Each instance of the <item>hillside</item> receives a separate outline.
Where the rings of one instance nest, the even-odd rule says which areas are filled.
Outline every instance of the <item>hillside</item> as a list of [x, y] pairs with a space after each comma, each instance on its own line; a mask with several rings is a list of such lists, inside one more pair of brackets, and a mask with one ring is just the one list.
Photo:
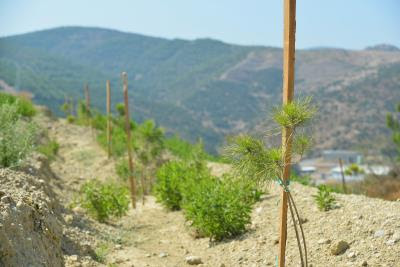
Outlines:
[[[263, 199], [255, 205], [247, 232], [239, 237], [214, 244], [209, 242], [209, 238], [195, 238], [181, 211], [170, 212], [165, 209], [149, 195], [145, 204], [139, 203], [136, 210], [130, 209], [127, 215], [119, 219], [114, 219], [106, 223], [100, 223], [88, 216], [85, 210], [78, 206], [71, 209], [71, 204], [79, 191], [80, 185], [93, 178], [104, 180], [115, 179], [114, 159], [108, 160], [106, 153], [98, 144], [88, 128], [69, 124], [64, 120], [54, 120], [41, 116], [36, 119], [40, 126], [48, 130], [49, 136], [61, 145], [55, 160], [49, 163], [45, 158], [32, 157], [25, 171], [16, 171], [0, 168], [1, 197], [0, 208], [0, 266], [78, 266], [189, 266], [185, 261], [188, 256], [199, 256], [204, 266], [274, 266], [278, 249], [278, 202], [280, 188], [274, 185]], [[399, 260], [400, 248], [400, 202], [391, 202], [354, 195], [336, 195], [338, 207], [328, 212], [319, 211], [312, 196], [317, 192], [315, 188], [307, 187], [294, 183], [291, 188], [304, 222], [310, 264], [314, 266], [386, 266], [395, 267]], [[287, 261], [289, 266], [298, 266], [299, 260], [293, 230], [289, 227]], [[330, 251], [340, 241], [346, 241], [350, 247], [344, 254], [336, 256]], [[219, 168], [215, 162], [214, 168]]]
[[[32, 92], [37, 103], [49, 105], [57, 114], [66, 94], [77, 99], [83, 97], [83, 84], [88, 82], [92, 90], [93, 104], [104, 111], [105, 105], [105, 79], [111, 79], [114, 104], [121, 101], [120, 72], [125, 71], [129, 74], [134, 118], [141, 121], [147, 118], [153, 118], [170, 132], [177, 132], [183, 137], [193, 141], [201, 137], [209, 151], [216, 152], [226, 135], [247, 131], [260, 132], [263, 128], [263, 121], [272, 107], [279, 104], [282, 79], [282, 53], [281, 48], [236, 46], [209, 39], [200, 39], [192, 41], [175, 39], [170, 40], [97, 28], [64, 27], [0, 39], [0, 79], [14, 87]], [[373, 142], [380, 138], [387, 139], [385, 112], [392, 110], [400, 97], [400, 51], [390, 46], [382, 45], [359, 51], [324, 48], [298, 51], [296, 65], [296, 89], [299, 96], [312, 95], [321, 112], [314, 125], [316, 132], [316, 148], [353, 148], [362, 142]]]

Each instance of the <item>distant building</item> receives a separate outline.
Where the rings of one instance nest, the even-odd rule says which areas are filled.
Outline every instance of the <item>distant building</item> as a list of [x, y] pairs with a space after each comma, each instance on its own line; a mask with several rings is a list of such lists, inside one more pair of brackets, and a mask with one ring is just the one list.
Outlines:
[[361, 153], [355, 151], [343, 150], [325, 150], [323, 151], [322, 152], [322, 156], [324, 160], [325, 161], [338, 162], [339, 158], [340, 159], [342, 160], [344, 164], [350, 164], [354, 163], [357, 164], [361, 164], [362, 162], [363, 157]]
[[341, 159], [343, 163], [343, 172], [352, 164], [357, 164], [364, 171], [361, 173], [350, 175], [344, 175], [347, 182], [362, 181], [366, 175], [385, 175], [389, 173], [390, 169], [388, 166], [368, 165], [362, 165], [363, 157], [361, 153], [353, 151], [343, 150], [323, 150], [319, 157], [306, 159], [299, 162], [296, 167], [297, 172], [301, 175], [309, 175], [315, 184], [325, 183], [328, 181], [342, 181], [342, 176], [339, 164], [339, 159]]

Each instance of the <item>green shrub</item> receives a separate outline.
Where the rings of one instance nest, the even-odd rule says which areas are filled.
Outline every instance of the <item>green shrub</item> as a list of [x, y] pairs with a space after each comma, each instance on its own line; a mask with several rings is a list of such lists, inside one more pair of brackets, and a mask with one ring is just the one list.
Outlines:
[[57, 155], [59, 149], [59, 145], [56, 140], [50, 140], [50, 141], [43, 145], [40, 145], [37, 150], [38, 150], [38, 152], [44, 155], [50, 160], [54, 160], [56, 155]]
[[204, 150], [203, 145], [201, 142], [195, 143], [197, 144], [192, 144], [180, 138], [180, 137], [176, 135], [172, 137], [167, 139], [166, 139], [164, 143], [166, 148], [173, 154], [178, 157], [184, 160], [203, 160], [211, 158]]
[[[115, 166], [117, 175], [121, 178], [121, 180], [125, 182], [128, 181], [130, 172], [129, 169], [128, 160], [124, 158], [118, 161]], [[143, 171], [142, 170], [143, 166], [137, 163], [137, 162], [135, 163], [134, 164], [134, 168], [133, 175], [137, 181], [138, 181], [141, 176]]]
[[91, 121], [91, 126], [96, 129], [106, 131], [107, 127], [107, 116], [101, 114], [97, 112], [96, 111]]
[[109, 253], [110, 247], [107, 243], [100, 243], [96, 248], [94, 252], [93, 259], [98, 262], [104, 264], [106, 261], [107, 254]]
[[91, 180], [83, 185], [81, 189], [82, 193], [82, 197], [81, 202], [82, 206], [93, 216], [98, 220], [102, 222], [106, 220], [111, 216], [121, 217], [121, 216], [125, 215], [128, 209], [129, 202], [128, 189], [125, 187], [112, 182], [103, 183], [97, 180]]
[[4, 103], [0, 105], [0, 167], [13, 167], [18, 166], [23, 159], [33, 150], [35, 141], [37, 134], [37, 127], [31, 122], [22, 120], [20, 117], [20, 112], [18, 102], [12, 104]]
[[307, 185], [305, 186], [311, 185], [311, 177], [308, 175], [299, 175], [294, 172], [292, 172], [290, 179], [292, 181], [297, 182], [303, 185]]
[[67, 118], [67, 122], [73, 124], [71, 123], [75, 123], [76, 119], [73, 115], [68, 115]]
[[322, 211], [327, 211], [333, 209], [335, 205], [336, 201], [334, 197], [331, 193], [331, 189], [324, 185], [319, 185], [321, 186], [318, 186], [318, 194], [313, 196], [317, 204], [319, 209]]
[[208, 176], [203, 176], [201, 180], [191, 181], [190, 186], [192, 188], [184, 190], [184, 195], [183, 206], [187, 219], [191, 221], [193, 226], [203, 235], [209, 236], [211, 240], [219, 241], [225, 238], [233, 237], [242, 233], [246, 230], [246, 225], [250, 224], [253, 200], [249, 196], [249, 191], [244, 188], [240, 182], [226, 179], [220, 180], [210, 175]]
[[172, 161], [165, 164], [156, 172], [157, 182], [154, 188], [155, 194], [158, 200], [159, 201], [170, 210], [177, 210], [181, 209], [182, 195], [185, 185], [189, 180], [194, 180], [196, 176], [200, 176], [201, 175], [195, 166], [191, 166], [187, 163], [179, 161]]
[[37, 112], [32, 102], [22, 97], [20, 97], [12, 95], [5, 93], [1, 93], [0, 91], [0, 106], [4, 105], [5, 104], [15, 104], [17, 108], [17, 113], [22, 116], [26, 117], [30, 117], [34, 116]]
[[91, 110], [88, 110], [85, 102], [81, 100], [82, 101], [79, 101], [77, 108], [77, 112], [76, 123], [80, 124], [81, 125], [89, 125], [91, 117], [92, 117]]
[[121, 117], [125, 116], [125, 107], [124, 103], [118, 103], [118, 105], [117, 103], [115, 107], [117, 111], [117, 112]]
[[171, 210], [176, 210], [183, 209], [186, 217], [192, 224], [202, 235], [207, 236], [214, 240], [219, 240], [237, 235], [245, 231], [245, 227], [250, 221], [250, 216], [252, 204], [260, 197], [261, 193], [254, 187], [254, 183], [249, 183], [248, 180], [238, 179], [233, 180], [228, 174], [221, 179], [212, 176], [203, 161], [194, 161], [190, 162], [176, 161], [172, 161], [163, 165], [157, 172], [157, 182], [154, 189], [158, 200]]
[[[127, 147], [126, 143], [126, 134], [124, 129], [119, 127], [113, 127], [111, 131], [111, 154], [118, 157], [123, 155], [126, 151]], [[105, 131], [101, 131], [97, 136], [97, 140], [101, 146], [105, 149], [109, 148], [108, 147], [107, 132]], [[132, 140], [133, 142], [136, 140]]]
[[354, 164], [350, 164], [345, 170], [344, 173], [347, 175], [357, 175], [365, 173], [364, 169], [362, 168], [357, 164], [353, 163]]

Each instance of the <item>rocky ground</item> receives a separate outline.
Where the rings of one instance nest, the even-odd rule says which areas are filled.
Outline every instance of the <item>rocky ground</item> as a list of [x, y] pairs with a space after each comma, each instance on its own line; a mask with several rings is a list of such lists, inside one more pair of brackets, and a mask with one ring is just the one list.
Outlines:
[[[68, 124], [61, 120], [54, 121], [44, 118], [40, 123], [49, 130], [49, 135], [60, 143], [59, 156], [45, 168], [38, 163], [30, 171], [18, 172], [0, 169], [1, 194], [0, 211], [0, 265], [11, 266], [111, 266], [189, 266], [189, 263], [201, 266], [275, 266], [278, 246], [279, 187], [272, 186], [268, 195], [255, 205], [252, 216], [252, 222], [246, 234], [234, 239], [212, 245], [207, 238], [196, 238], [184, 218], [182, 212], [169, 212], [157, 203], [153, 197], [148, 197], [145, 204], [139, 203], [136, 210], [131, 209], [127, 215], [120, 219], [101, 224], [88, 217], [82, 208], [72, 204], [77, 196], [80, 185], [88, 179], [116, 179], [113, 161], [107, 159], [106, 153], [98, 146], [91, 131], [85, 128]], [[327, 212], [319, 212], [312, 196], [317, 191], [313, 188], [293, 183], [292, 190], [304, 223], [310, 266], [385, 266], [396, 267], [400, 266], [400, 201], [392, 202], [352, 195], [335, 195], [339, 206], [335, 209]], [[287, 266], [300, 266], [297, 248], [293, 230], [289, 228], [288, 241]], [[219, 173], [218, 165], [212, 164], [213, 170]], [[220, 169], [229, 169], [226, 165]]]

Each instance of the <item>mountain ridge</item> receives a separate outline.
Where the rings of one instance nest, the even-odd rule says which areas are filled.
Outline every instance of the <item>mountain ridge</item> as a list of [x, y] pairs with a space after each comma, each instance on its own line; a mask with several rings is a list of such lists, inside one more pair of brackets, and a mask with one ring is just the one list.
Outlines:
[[[127, 70], [132, 90], [133, 114], [135, 119], [142, 120], [146, 117], [152, 117], [170, 132], [179, 132], [183, 137], [193, 141], [202, 137], [208, 150], [215, 152], [226, 136], [243, 132], [259, 132], [267, 115], [263, 112], [280, 103], [282, 76], [282, 49], [277, 47], [246, 46], [229, 44], [216, 40], [205, 38], [188, 41], [179, 39], [166, 39], [100, 28], [63, 27], [0, 39], [0, 78], [12, 86], [17, 82], [15, 73], [20, 72], [20, 86], [34, 93], [36, 102], [48, 104], [56, 113], [66, 94], [75, 98], [83, 98], [83, 84], [88, 81], [93, 91], [93, 104], [104, 111], [105, 80], [110, 78], [113, 90], [113, 101], [120, 102], [122, 96], [113, 89], [121, 87], [119, 73]], [[298, 95], [313, 95], [315, 102], [319, 104], [323, 119], [317, 120], [315, 128], [324, 129], [324, 133], [317, 132], [316, 140], [317, 148], [340, 148], [357, 145], [364, 139], [370, 139], [382, 135], [387, 136], [384, 114], [400, 99], [398, 75], [400, 71], [400, 52], [376, 50], [350, 50], [332, 48], [315, 50], [300, 49], [297, 53], [296, 70], [296, 90]], [[381, 91], [382, 98], [366, 99], [365, 95], [373, 95], [373, 87]], [[351, 112], [351, 118], [338, 118], [344, 111]], [[332, 121], [336, 129], [327, 126], [326, 121]], [[364, 114], [371, 114], [375, 121], [365, 118]], [[377, 111], [375, 115], [368, 110]]]

